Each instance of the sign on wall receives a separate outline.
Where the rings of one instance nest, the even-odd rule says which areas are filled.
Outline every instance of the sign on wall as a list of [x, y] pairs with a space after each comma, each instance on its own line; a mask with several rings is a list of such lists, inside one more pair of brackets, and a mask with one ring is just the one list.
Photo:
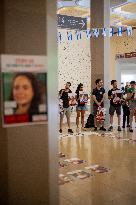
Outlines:
[[46, 57], [42, 56], [37, 56], [7, 55], [1, 55], [1, 62], [2, 84], [2, 102], [3, 108], [2, 106], [3, 120], [3, 126], [11, 126], [30, 124], [39, 124], [47, 122], [47, 66]]
[[133, 58], [134, 57], [135, 59], [136, 55], [136, 52], [129, 52], [131, 53], [118, 54], [116, 54], [115, 59], [126, 58]]
[[76, 17], [72, 16], [62, 15], [59, 14], [57, 15], [58, 19], [58, 27], [61, 28], [75, 29], [82, 30], [86, 30], [87, 28], [87, 18]]

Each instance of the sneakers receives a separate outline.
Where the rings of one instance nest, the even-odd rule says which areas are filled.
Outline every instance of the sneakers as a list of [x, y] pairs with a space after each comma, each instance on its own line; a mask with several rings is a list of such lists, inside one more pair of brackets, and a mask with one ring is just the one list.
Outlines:
[[68, 129], [68, 133], [70, 134], [74, 134], [73, 133], [72, 129]]
[[[104, 131], [106, 131], [106, 127], [105, 129], [102, 125], [102, 128], [101, 126], [99, 130]], [[97, 127], [96, 128], [95, 126], [94, 131], [97, 131]]]
[[[113, 130], [113, 126], [110, 126], [108, 130], [108, 131], [112, 131]], [[121, 131], [121, 127], [119, 125], [117, 131]]]
[[[68, 133], [73, 134], [73, 133], [72, 129], [68, 129]], [[61, 130], [60, 128], [59, 133], [62, 134], [62, 129]]]
[[110, 126], [108, 130], [108, 131], [112, 131], [113, 130], [113, 126]]
[[105, 129], [102, 125], [102, 128], [101, 126], [99, 130], [106, 131], [106, 127]]
[[133, 132], [133, 129], [131, 128], [128, 129], [130, 130], [128, 131]]
[[119, 125], [117, 130], [120, 131], [121, 131], [121, 127]]
[[62, 133], [62, 129], [61, 130], [60, 128], [59, 133]]
[[[130, 127], [129, 123], [126, 127], [129, 128]], [[125, 128], [125, 124], [124, 126], [123, 124], [122, 128]]]

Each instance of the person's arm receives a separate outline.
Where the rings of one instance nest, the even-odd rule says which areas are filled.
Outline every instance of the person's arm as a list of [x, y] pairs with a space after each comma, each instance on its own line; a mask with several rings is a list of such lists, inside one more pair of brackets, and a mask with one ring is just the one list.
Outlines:
[[62, 97], [62, 95], [65, 90], [63, 89], [62, 88], [59, 92], [59, 97]]
[[94, 95], [92, 95], [92, 98], [95, 103], [99, 106], [101, 105], [101, 103], [97, 101], [96, 96]]
[[100, 105], [103, 103], [106, 98], [106, 95], [104, 87], [103, 89], [103, 97], [100, 103]]
[[120, 97], [121, 103], [124, 103], [124, 99], [125, 101], [124, 96], [124, 92], [122, 90]]
[[106, 93], [103, 94], [103, 99], [101, 101], [101, 105], [103, 103], [106, 98]]
[[79, 99], [79, 95], [76, 91], [75, 94], [76, 92], [75, 98], [77, 102], [80, 98]]
[[109, 90], [108, 93], [108, 99], [111, 100], [113, 98], [111, 90]]

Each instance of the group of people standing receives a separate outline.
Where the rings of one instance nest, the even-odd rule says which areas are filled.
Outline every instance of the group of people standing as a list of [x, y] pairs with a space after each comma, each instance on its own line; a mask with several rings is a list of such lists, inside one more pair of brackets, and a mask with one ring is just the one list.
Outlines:
[[[71, 105], [77, 104], [76, 105], [76, 112], [77, 114], [76, 119], [77, 133], [79, 130], [79, 125], [80, 115], [81, 117], [81, 130], [84, 130], [84, 120], [85, 112], [87, 109], [87, 101], [89, 98], [92, 99], [93, 103], [94, 126], [94, 131], [97, 131], [99, 126], [99, 130], [106, 131], [106, 129], [104, 126], [104, 120], [97, 120], [99, 111], [100, 110], [104, 109], [104, 100], [106, 99], [106, 95], [105, 90], [103, 87], [103, 82], [100, 78], [95, 81], [96, 86], [93, 90], [91, 96], [87, 95], [88, 94], [83, 91], [83, 85], [81, 82], [78, 86], [76, 90], [74, 95], [73, 95], [71, 90], [70, 89], [71, 83], [67, 81], [65, 88], [60, 90], [59, 93], [59, 98], [62, 104], [61, 103], [60, 122], [60, 128], [59, 132], [62, 133], [63, 127], [62, 129], [64, 115], [66, 115], [68, 127], [68, 133], [73, 133], [73, 130], [71, 128], [70, 118], [71, 112]], [[108, 98], [110, 101], [109, 113], [110, 117], [109, 122], [110, 120], [110, 125], [108, 129], [108, 131], [112, 131], [113, 130], [114, 116], [115, 110], [117, 115], [118, 121], [118, 126], [117, 131], [121, 131], [121, 110], [123, 107], [123, 121], [122, 128], [129, 127], [129, 132], [133, 132], [132, 124], [134, 115], [136, 120], [136, 96], [135, 85], [136, 85], [135, 81], [131, 81], [130, 83], [130, 87], [123, 91], [118, 88], [116, 80], [112, 80], [111, 83], [112, 88], [108, 92]], [[127, 126], [126, 124], [127, 121]]]

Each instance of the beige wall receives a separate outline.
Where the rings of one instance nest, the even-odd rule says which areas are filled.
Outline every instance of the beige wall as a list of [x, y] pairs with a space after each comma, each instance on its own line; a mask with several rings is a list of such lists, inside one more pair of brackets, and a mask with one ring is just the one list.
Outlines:
[[[86, 39], [85, 35], [82, 35], [82, 40], [77, 41], [75, 38], [72, 42], [69, 42], [66, 38], [66, 34], [67, 30], [63, 29], [59, 29], [59, 30], [62, 34], [63, 38], [63, 42], [62, 43], [58, 43], [58, 55], [59, 65], [58, 63], [59, 69], [58, 71], [59, 75], [59, 90], [61, 87], [62, 89], [66, 81], [71, 81], [73, 85], [72, 86], [73, 91], [75, 91], [76, 87], [79, 82], [83, 82], [85, 85], [87, 91], [91, 91], [90, 90], [91, 79], [87, 77], [91, 75], [91, 58], [90, 47], [89, 49], [90, 44], [89, 40]], [[108, 84], [111, 80], [116, 78], [115, 72], [115, 68], [116, 64], [115, 57], [116, 54], [134, 51], [136, 51], [136, 30], [133, 30], [133, 36], [131, 37], [127, 37], [125, 32], [121, 38], [116, 35], [110, 39], [110, 68], [109, 76], [110, 74], [110, 79], [108, 82]], [[98, 42], [99, 38], [95, 40]], [[97, 72], [96, 75], [98, 76]]]
[[116, 74], [115, 73], [115, 69], [116, 65], [115, 56], [116, 54], [120, 54], [128, 52], [132, 52], [136, 51], [136, 30], [133, 30], [133, 34], [131, 38], [130, 36], [128, 37], [127, 38], [126, 33], [121, 37], [119, 37], [115, 36], [111, 38], [110, 43], [110, 50], [111, 48], [110, 53], [110, 80], [115, 79]]
[[91, 76], [91, 66], [90, 47], [90, 40], [86, 38], [86, 36], [85, 32], [82, 32], [82, 39], [78, 40], [76, 38], [76, 31], [74, 30], [72, 31], [73, 39], [72, 41], [68, 41], [67, 36], [67, 31], [69, 30], [63, 29], [58, 29], [58, 30], [62, 35], [62, 43], [58, 42], [58, 65], [59, 83], [58, 88], [59, 90], [63, 88], [65, 83], [70, 81], [72, 85], [71, 88], [73, 92], [75, 92], [78, 84], [83, 82], [84, 86], [84, 90], [89, 93], [91, 89], [91, 78], [88, 76]]

